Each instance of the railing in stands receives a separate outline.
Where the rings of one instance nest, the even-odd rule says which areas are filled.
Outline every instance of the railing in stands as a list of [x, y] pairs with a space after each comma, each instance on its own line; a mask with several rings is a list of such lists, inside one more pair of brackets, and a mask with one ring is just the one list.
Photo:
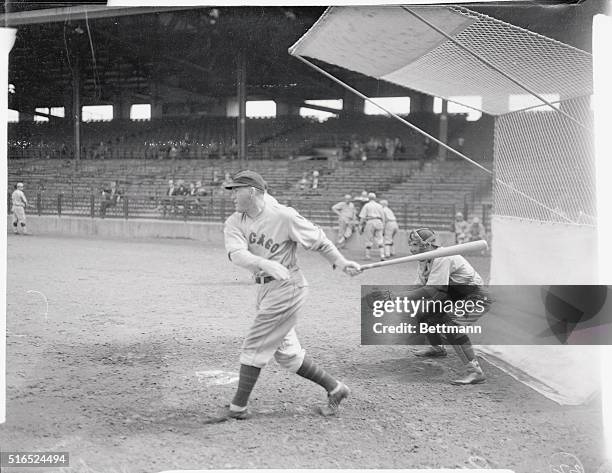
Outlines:
[[[204, 196], [187, 196], [159, 197], [148, 195], [123, 195], [116, 201], [105, 200], [99, 194], [59, 193], [37, 192], [27, 211], [40, 215], [77, 216], [95, 218], [113, 218], [132, 219], [147, 218], [165, 220], [214, 222], [222, 222], [234, 212], [233, 200], [225, 196], [208, 195]], [[393, 208], [401, 229], [409, 229], [421, 226], [428, 226], [436, 230], [448, 230], [458, 209], [456, 204], [441, 202], [418, 202], [414, 203], [403, 203]], [[289, 199], [280, 199], [281, 203], [294, 207], [305, 217], [322, 226], [336, 226], [337, 218], [330, 208], [337, 200], [314, 200], [300, 197]], [[8, 210], [10, 213], [11, 201], [10, 194], [7, 194]]]

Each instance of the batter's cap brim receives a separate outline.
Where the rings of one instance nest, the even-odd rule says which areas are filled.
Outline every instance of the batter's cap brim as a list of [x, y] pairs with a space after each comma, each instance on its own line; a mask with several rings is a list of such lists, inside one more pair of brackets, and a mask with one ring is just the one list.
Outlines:
[[227, 183], [229, 184], [225, 184], [222, 186], [226, 189], [229, 189], [241, 187], [255, 187], [250, 184], [242, 183]]

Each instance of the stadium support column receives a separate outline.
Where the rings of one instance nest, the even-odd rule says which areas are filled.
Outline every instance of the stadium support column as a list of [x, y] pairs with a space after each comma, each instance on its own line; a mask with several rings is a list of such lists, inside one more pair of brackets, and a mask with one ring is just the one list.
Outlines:
[[243, 49], [238, 53], [237, 64], [237, 90], [238, 108], [237, 131], [237, 137], [239, 154], [238, 158], [242, 161], [247, 159], [246, 146], [246, 103], [247, 99], [246, 94], [246, 55]]
[[80, 127], [81, 117], [80, 94], [80, 75], [79, 58], [77, 54], [73, 69], [73, 93], [72, 114], [74, 126], [74, 158], [75, 166], [80, 160]]
[[[16, 30], [11, 28], [0, 28], [0, 83], [5, 92], [0, 95], [0, 158], [4, 164], [0, 168], [0, 191], [3, 196], [7, 195], [7, 138], [8, 95], [6, 91], [8, 87], [8, 58], [15, 40]], [[5, 422], [6, 418], [6, 295], [7, 281], [6, 270], [0, 274], [0, 314], [0, 424]], [[0, 233], [0, 246], [2, 250], [2, 259], [6, 262], [7, 254], [7, 235], [6, 230]], [[3, 228], [7, 229], [7, 213], [6, 210], [3, 214]]]
[[[448, 103], [446, 100], [442, 100], [442, 109], [439, 120], [440, 120], [439, 133], [439, 140], [444, 143], [447, 143], [448, 139]], [[438, 160], [445, 161], [447, 156], [447, 149], [439, 145], [438, 150]]]

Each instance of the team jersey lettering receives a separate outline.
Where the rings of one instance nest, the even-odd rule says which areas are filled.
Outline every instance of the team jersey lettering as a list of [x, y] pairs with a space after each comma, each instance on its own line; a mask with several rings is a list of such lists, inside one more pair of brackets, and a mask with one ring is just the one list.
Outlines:
[[254, 231], [249, 234], [248, 240], [250, 244], [256, 244], [268, 250], [272, 253], [276, 252], [281, 244], [276, 243], [270, 238], [266, 239], [266, 235], [262, 233], [259, 237]]

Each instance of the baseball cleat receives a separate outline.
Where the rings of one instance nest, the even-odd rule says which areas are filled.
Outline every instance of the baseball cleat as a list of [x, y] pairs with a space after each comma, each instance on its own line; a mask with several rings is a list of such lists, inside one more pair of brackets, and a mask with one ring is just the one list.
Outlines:
[[447, 353], [446, 349], [442, 346], [431, 346], [426, 349], [416, 352], [414, 356], [421, 357], [446, 357]]
[[465, 377], [455, 380], [451, 381], [451, 384], [456, 385], [462, 385], [479, 384], [485, 382], [486, 378], [477, 360], [473, 360], [468, 363], [468, 373]]
[[202, 423], [207, 425], [211, 424], [215, 424], [222, 423], [228, 421], [232, 419], [239, 420], [247, 420], [252, 417], [252, 413], [247, 409], [243, 411], [231, 411], [228, 407], [220, 416], [207, 419]]
[[339, 405], [342, 401], [348, 397], [350, 393], [350, 389], [343, 383], [339, 382], [338, 387], [328, 394], [328, 402], [327, 406], [323, 406], [319, 408], [319, 413], [323, 416], [329, 417], [330, 416], [336, 416], [339, 411]]
[[229, 409], [228, 409], [227, 413], [227, 417], [231, 419], [242, 420], [246, 420], [251, 419], [253, 415], [249, 409], [246, 409], [242, 411], [233, 411]]

